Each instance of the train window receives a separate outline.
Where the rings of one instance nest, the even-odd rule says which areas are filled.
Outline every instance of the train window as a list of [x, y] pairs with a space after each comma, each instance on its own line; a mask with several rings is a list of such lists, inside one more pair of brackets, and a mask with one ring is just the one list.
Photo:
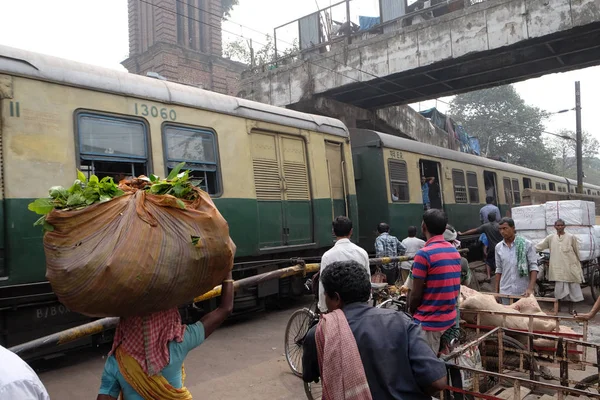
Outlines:
[[405, 161], [388, 160], [388, 165], [390, 181], [390, 185], [392, 200], [394, 202], [408, 202], [409, 200], [408, 179], [407, 166]]
[[555, 183], [551, 182], [549, 184], [549, 190], [552, 191], [556, 191], [556, 187]]
[[464, 172], [462, 170], [454, 169], [453, 168], [452, 173], [455, 201], [457, 203], [468, 203], [467, 196], [467, 188], [466, 188]]
[[542, 189], [541, 186], [540, 182], [536, 182], [535, 184], [535, 188], [538, 190], [541, 190]]
[[570, 191], [571, 193], [575, 193], [574, 188], [571, 188]]
[[129, 176], [147, 175], [148, 151], [146, 125], [140, 120], [89, 113], [78, 113], [77, 118], [77, 124], [76, 128], [79, 142], [80, 170], [89, 176], [95, 174], [100, 178], [111, 176], [117, 181]]
[[520, 194], [519, 182], [518, 179], [513, 179], [512, 181], [512, 185], [513, 195], [514, 201], [516, 205], [520, 204], [521, 201]]
[[212, 195], [216, 195], [220, 193], [218, 157], [215, 133], [205, 129], [185, 127], [168, 124], [163, 126], [163, 137], [167, 169], [169, 173], [177, 164], [182, 162], [186, 163], [184, 168], [191, 171], [190, 175], [192, 178], [200, 180], [200, 186], [203, 190]]
[[467, 182], [469, 198], [470, 203], [479, 203], [479, 196], [478, 187], [477, 176], [475, 172], [467, 172]]
[[532, 188], [531, 183], [531, 179], [529, 178], [525, 178], [524, 176], [523, 181], [523, 188], [525, 189]]
[[511, 182], [509, 178], [504, 177], [503, 180], [504, 191], [505, 197], [505, 202], [509, 205], [512, 201], [512, 191]]
[[546, 183], [542, 183], [541, 186], [542, 190], [545, 190], [543, 191], [547, 190], [547, 186]]

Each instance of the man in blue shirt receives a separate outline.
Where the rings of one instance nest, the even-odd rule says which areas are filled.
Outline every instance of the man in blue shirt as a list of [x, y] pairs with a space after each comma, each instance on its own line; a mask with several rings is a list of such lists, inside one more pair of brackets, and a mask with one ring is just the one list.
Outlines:
[[[372, 398], [376, 400], [430, 400], [433, 393], [443, 389], [446, 383], [446, 367], [435, 355], [427, 343], [420, 327], [412, 321], [407, 314], [388, 309], [382, 309], [370, 306], [366, 302], [369, 297], [371, 288], [369, 275], [362, 266], [353, 261], [331, 263], [321, 276], [321, 281], [324, 287], [328, 309], [332, 312], [341, 310], [355, 339]], [[317, 325], [309, 330], [303, 344], [303, 378], [305, 382], [313, 382], [320, 378], [320, 371], [315, 334]], [[354, 368], [348, 364], [347, 368]], [[329, 383], [324, 381], [324, 386]]]
[[494, 221], [489, 221], [490, 222], [500, 221], [501, 217], [500, 211], [497, 206], [493, 204], [494, 197], [488, 196], [486, 198], [486, 205], [480, 209], [480, 220], [481, 224], [488, 223], [488, 214], [494, 212], [496, 217]]
[[424, 210], [426, 210], [430, 209], [429, 188], [429, 187], [432, 182], [433, 178], [427, 178], [423, 176], [421, 177], [422, 193], [422, 198]]
[[[390, 228], [388, 224], [381, 222], [377, 228], [379, 235], [376, 239], [375, 244], [376, 256], [377, 258], [386, 257], [395, 257], [404, 255], [406, 251], [406, 248], [396, 237], [389, 234]], [[392, 263], [382, 266], [382, 270], [386, 277], [387, 283], [391, 285], [395, 284], [399, 276], [398, 263]]]

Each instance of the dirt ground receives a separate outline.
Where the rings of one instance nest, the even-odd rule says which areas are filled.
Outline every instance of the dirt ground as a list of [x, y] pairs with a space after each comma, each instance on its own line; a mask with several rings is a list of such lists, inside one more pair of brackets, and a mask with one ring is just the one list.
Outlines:
[[[285, 326], [289, 317], [294, 310], [310, 303], [308, 297], [303, 301], [298, 301], [286, 306], [285, 310], [263, 312], [250, 315], [227, 324], [216, 332], [202, 345], [187, 356], [185, 364], [187, 376], [186, 385], [197, 399], [263, 399], [305, 399], [302, 381], [291, 373], [284, 356], [283, 342]], [[33, 365], [47, 389], [52, 399], [91, 399], [96, 397], [108, 347], [104, 347], [86, 350], [58, 358], [37, 363]], [[589, 326], [589, 342], [600, 343], [600, 315]], [[590, 290], [587, 287], [584, 291], [585, 300], [576, 306], [576, 310], [581, 313], [587, 312], [593, 304]], [[576, 330], [582, 329], [574, 326]]]
[[[248, 400], [269, 399], [306, 399], [301, 379], [292, 374], [285, 359], [283, 343], [286, 324], [291, 313], [309, 302], [308, 297], [305, 301], [295, 302], [284, 310], [257, 313], [228, 324], [218, 330], [203, 344], [189, 354], [185, 361], [187, 378], [185, 384], [196, 399], [244, 399]], [[52, 399], [95, 399], [98, 389], [108, 347], [95, 348], [33, 365], [47, 389]]]

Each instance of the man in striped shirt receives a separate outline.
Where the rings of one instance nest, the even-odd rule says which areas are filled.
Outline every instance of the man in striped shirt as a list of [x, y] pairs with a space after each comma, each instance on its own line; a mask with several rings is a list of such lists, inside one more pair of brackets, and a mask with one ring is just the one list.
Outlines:
[[456, 318], [456, 303], [460, 289], [461, 267], [460, 262], [461, 258], [456, 248], [443, 237], [447, 223], [447, 216], [441, 209], [430, 209], [423, 214], [422, 231], [427, 239], [425, 246], [415, 254], [412, 272], [413, 276], [413, 286], [410, 296], [410, 310], [416, 323], [420, 324], [434, 353], [438, 355], [441, 337], [446, 330], [454, 325]]

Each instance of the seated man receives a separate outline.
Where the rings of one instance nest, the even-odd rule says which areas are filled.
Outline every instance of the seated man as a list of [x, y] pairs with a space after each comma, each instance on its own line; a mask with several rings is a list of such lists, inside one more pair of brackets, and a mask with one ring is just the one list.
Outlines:
[[443, 362], [438, 360], [428, 344], [422, 331], [406, 314], [392, 310], [375, 308], [366, 304], [370, 294], [370, 278], [364, 267], [354, 261], [343, 261], [331, 263], [321, 276], [329, 313], [323, 315], [319, 324], [309, 330], [303, 344], [303, 379], [307, 382], [317, 381], [322, 370], [323, 398], [343, 398], [384, 400], [389, 399], [431, 399], [431, 394], [443, 389], [446, 382], [446, 368]]

